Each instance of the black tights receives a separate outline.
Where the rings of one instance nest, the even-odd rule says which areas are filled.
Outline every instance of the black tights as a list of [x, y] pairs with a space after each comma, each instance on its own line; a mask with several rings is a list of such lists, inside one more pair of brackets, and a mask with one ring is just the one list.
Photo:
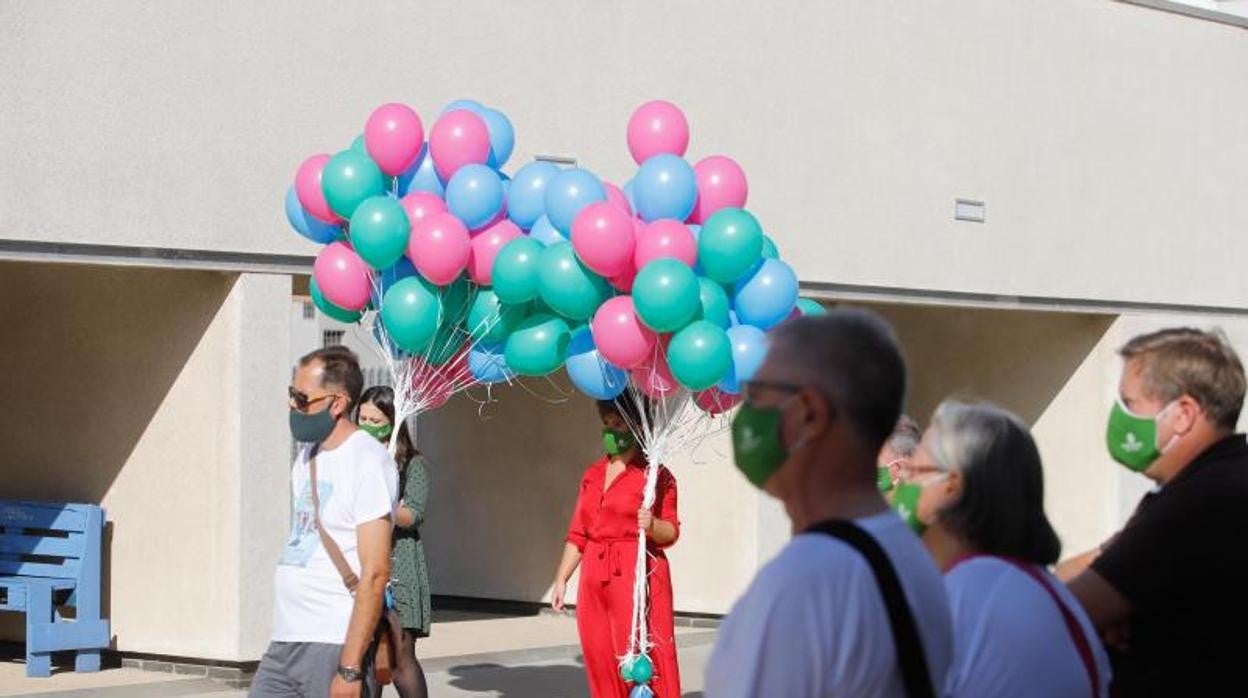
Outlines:
[[388, 614], [390, 623], [388, 623], [394, 649], [394, 656], [392, 672], [392, 683], [401, 698], [428, 698], [428, 691], [425, 674], [415, 654], [416, 637], [414, 633], [401, 627], [396, 614], [392, 609]]

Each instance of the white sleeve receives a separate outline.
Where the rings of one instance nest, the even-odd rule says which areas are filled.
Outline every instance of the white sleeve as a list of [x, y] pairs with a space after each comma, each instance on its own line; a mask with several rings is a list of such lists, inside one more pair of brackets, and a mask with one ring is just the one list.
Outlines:
[[707, 698], [755, 698], [759, 696], [814, 696], [824, 694], [825, 658], [827, 654], [824, 633], [819, 632], [814, 600], [808, 590], [811, 585], [765, 583], [759, 580], [733, 610], [721, 631], [708, 667], [705, 684]]
[[386, 467], [394, 468], [387, 454], [384, 460], [379, 458], [373, 457], [363, 459], [356, 472], [355, 493], [352, 509], [353, 520], [356, 526], [385, 517], [391, 516], [393, 500], [392, 493], [394, 488], [390, 486], [386, 476]]

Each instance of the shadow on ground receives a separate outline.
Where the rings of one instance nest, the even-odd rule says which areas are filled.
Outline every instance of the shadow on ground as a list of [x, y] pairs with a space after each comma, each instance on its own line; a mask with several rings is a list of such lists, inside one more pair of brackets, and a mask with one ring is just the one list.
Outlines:
[[[452, 667], [448, 672], [452, 678], [448, 683], [453, 687], [467, 692], [496, 694], [501, 698], [581, 698], [588, 694], [582, 658], [578, 657], [575, 664], [571, 663], [537, 666], [518, 666], [512, 667], [495, 664], [481, 664]], [[683, 698], [703, 698], [703, 692], [684, 693]]]

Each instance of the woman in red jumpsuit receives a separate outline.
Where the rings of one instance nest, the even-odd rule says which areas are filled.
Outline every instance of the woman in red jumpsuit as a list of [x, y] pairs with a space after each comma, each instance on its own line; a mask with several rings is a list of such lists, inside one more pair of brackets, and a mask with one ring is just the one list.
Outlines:
[[663, 550], [675, 543], [679, 534], [676, 481], [668, 470], [660, 466], [653, 508], [641, 509], [646, 463], [627, 422], [639, 423], [634, 414], [626, 421], [620, 410], [632, 411], [632, 402], [621, 407], [609, 400], [597, 403], [604, 427], [603, 440], [607, 455], [590, 465], [581, 480], [578, 500], [571, 519], [567, 540], [553, 589], [553, 607], [563, 611], [567, 581], [579, 565], [581, 570], [577, 598], [577, 620], [591, 698], [627, 698], [629, 689], [620, 676], [619, 659], [629, 650], [638, 529], [647, 531], [648, 616], [654, 677], [649, 684], [657, 698], [681, 698], [674, 632], [672, 589], [669, 564]]

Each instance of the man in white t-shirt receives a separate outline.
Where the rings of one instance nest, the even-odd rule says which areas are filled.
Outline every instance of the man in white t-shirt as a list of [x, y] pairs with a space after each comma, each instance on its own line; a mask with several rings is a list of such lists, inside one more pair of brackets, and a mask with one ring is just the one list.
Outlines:
[[[936, 695], [944, 684], [952, 656], [952, 623], [942, 578], [920, 542], [886, 504], [877, 487], [876, 457], [900, 416], [905, 390], [905, 366], [891, 328], [880, 317], [865, 311], [837, 310], [823, 316], [803, 317], [785, 322], [770, 333], [768, 355], [753, 378], [743, 386], [743, 404], [733, 422], [734, 460], [752, 484], [783, 501], [796, 537], [760, 572], [724, 622], [706, 672], [706, 698], [774, 696], [797, 698], [830, 696], [887, 697], [908, 695], [902, 663], [921, 694]], [[900, 658], [884, 597], [866, 553], [842, 538], [811, 530], [823, 526], [855, 529], [863, 548], [878, 552], [900, 581], [896, 607], [908, 612], [917, 639]]]
[[[397, 496], [397, 468], [384, 447], [374, 438], [356, 428], [349, 415], [363, 388], [363, 376], [355, 355], [343, 347], [327, 347], [302, 358], [290, 390], [290, 424], [293, 437], [302, 445], [291, 476], [292, 513], [291, 528], [276, 571], [272, 642], [260, 664], [249, 694], [254, 698], [286, 697], [311, 698], [356, 698], [365, 692], [364, 658], [380, 616], [385, 586], [389, 578], [392, 512]], [[321, 539], [317, 524], [319, 510], [319, 522], [339, 550], [351, 572], [344, 578]]]

